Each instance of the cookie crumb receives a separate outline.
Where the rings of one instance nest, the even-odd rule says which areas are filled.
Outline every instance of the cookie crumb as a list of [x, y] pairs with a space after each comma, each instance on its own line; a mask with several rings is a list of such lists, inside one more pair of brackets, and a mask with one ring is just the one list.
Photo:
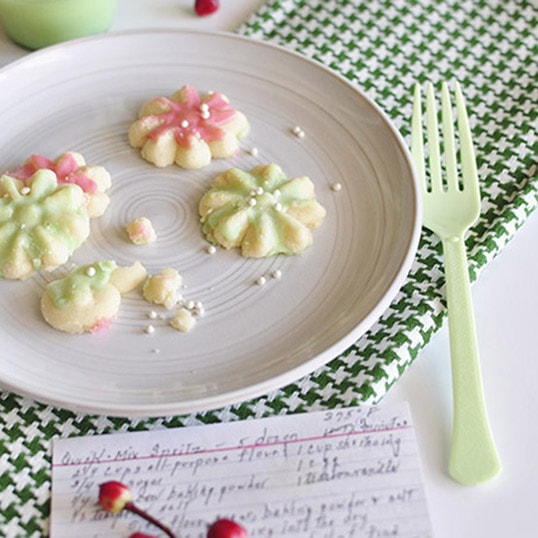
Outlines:
[[180, 308], [176, 313], [170, 324], [173, 328], [181, 332], [187, 332], [191, 330], [195, 326], [196, 320], [190, 311], [186, 308]]
[[129, 222], [126, 227], [127, 234], [131, 242], [137, 245], [143, 245], [151, 243], [155, 241], [157, 237], [151, 222], [147, 217], [139, 217]]

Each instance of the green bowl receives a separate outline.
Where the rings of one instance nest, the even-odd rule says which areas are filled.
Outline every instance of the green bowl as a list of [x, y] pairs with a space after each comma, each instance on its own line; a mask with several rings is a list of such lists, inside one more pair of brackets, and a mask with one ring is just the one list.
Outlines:
[[71, 39], [107, 31], [113, 19], [116, 9], [117, 0], [0, 0], [0, 16], [5, 32], [14, 42], [30, 49], [36, 49]]

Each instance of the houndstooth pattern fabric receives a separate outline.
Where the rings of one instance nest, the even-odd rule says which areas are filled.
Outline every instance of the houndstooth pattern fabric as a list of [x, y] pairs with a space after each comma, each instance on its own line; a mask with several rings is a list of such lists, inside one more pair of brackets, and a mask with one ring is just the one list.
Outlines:
[[[413, 84], [430, 80], [439, 88], [442, 80], [460, 80], [470, 115], [483, 197], [481, 218], [468, 235], [467, 242], [472, 280], [503, 248], [538, 204], [536, 123], [538, 95], [536, 62], [538, 7], [533, 1], [475, 0], [408, 0], [363, 2], [358, 0], [270, 0], [239, 29], [242, 34], [291, 48], [331, 68], [362, 89], [385, 110], [405, 138], [409, 137]], [[50, 508], [50, 447], [52, 438], [126, 431], [148, 430], [258, 417], [379, 401], [439, 329], [445, 319], [444, 282], [440, 242], [429, 231], [423, 231], [419, 251], [407, 281], [384, 315], [367, 334], [330, 363], [303, 379], [257, 399], [213, 411], [177, 417], [131, 419], [79, 414], [45, 405], [7, 392], [0, 393], [0, 528], [7, 538], [36, 538], [48, 535], [47, 519]]]

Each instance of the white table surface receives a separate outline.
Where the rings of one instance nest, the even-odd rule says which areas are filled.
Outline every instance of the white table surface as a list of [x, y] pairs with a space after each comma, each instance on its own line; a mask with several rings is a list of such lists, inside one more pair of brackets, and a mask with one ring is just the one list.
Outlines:
[[[538, 319], [535, 306], [538, 295], [538, 216], [534, 213], [500, 255], [486, 267], [472, 291], [482, 363], [482, 372], [491, 424], [503, 465], [502, 473], [491, 482], [479, 486], [463, 487], [451, 480], [446, 472], [451, 432], [451, 392], [448, 338], [446, 327], [442, 329], [388, 394], [385, 401], [409, 401], [412, 410], [422, 462], [424, 479], [435, 538], [457, 538], [498, 537], [529, 538], [537, 535], [536, 505], [538, 478], [538, 382], [538, 363], [536, 339], [538, 332]], [[199, 18], [192, 13], [193, 0], [119, 0], [117, 15], [110, 31], [144, 28], [191, 28], [232, 31], [265, 0], [221, 0], [221, 9], [211, 16]], [[10, 42], [0, 30], [0, 66], [24, 56], [28, 52]], [[511, 375], [520, 369], [525, 375]]]

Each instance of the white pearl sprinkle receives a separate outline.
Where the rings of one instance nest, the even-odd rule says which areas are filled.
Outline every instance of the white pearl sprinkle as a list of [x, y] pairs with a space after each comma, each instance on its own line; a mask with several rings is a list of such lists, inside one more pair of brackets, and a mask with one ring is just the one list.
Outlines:
[[281, 191], [279, 189], [275, 189], [273, 192], [273, 195], [276, 197], [280, 197], [281, 195]]
[[292, 130], [293, 134], [298, 138], [304, 138], [305, 134], [303, 130], [300, 126], [295, 126]]
[[185, 305], [188, 310], [192, 310], [195, 306], [195, 302], [193, 300], [189, 300]]
[[22, 195], [28, 195], [31, 191], [31, 189], [29, 187], [25, 186], [26, 187], [22, 187], [20, 192], [21, 192]]
[[278, 202], [274, 204], [274, 208], [277, 212], [281, 212], [283, 208], [282, 204]]
[[213, 245], [208, 245], [206, 248], [206, 252], [211, 255], [216, 253], [216, 247]]
[[282, 271], [279, 269], [277, 269], [273, 271], [272, 270], [271, 277], [274, 279], [280, 279], [282, 275]]
[[200, 111], [205, 112], [209, 110], [209, 105], [206, 103], [201, 103], [199, 109], [200, 107]]
[[92, 266], [91, 266], [86, 269], [86, 274], [88, 277], [92, 277], [95, 276], [96, 272], [96, 269]]
[[256, 284], [260, 286], [261, 286], [265, 285], [267, 281], [265, 277], [264, 276], [261, 276], [256, 280]]
[[155, 329], [153, 325], [147, 325], [145, 328], [146, 335], [147, 334], [152, 334], [154, 333]]
[[252, 156], [257, 156], [259, 152], [258, 149], [259, 148], [254, 147], [249, 150], [249, 154]]
[[257, 200], [254, 198], [250, 198], [248, 202], [251, 207], [255, 206], [257, 204]]
[[207, 110], [205, 110], [201, 112], [201, 115], [202, 119], [208, 119], [210, 116], [210, 112]]
[[342, 190], [342, 186], [341, 183], [337, 183], [339, 182], [332, 184], [331, 188], [333, 191], [338, 192]]
[[265, 192], [264, 191], [263, 187], [260, 186], [256, 188], [255, 192], [257, 195], [261, 195]]
[[189, 122], [186, 120], [181, 121], [181, 124], [180, 124], [182, 128], [187, 128], [189, 126]]
[[153, 310], [152, 310], [148, 312], [147, 317], [150, 319], [156, 319], [157, 317], [157, 313]]

